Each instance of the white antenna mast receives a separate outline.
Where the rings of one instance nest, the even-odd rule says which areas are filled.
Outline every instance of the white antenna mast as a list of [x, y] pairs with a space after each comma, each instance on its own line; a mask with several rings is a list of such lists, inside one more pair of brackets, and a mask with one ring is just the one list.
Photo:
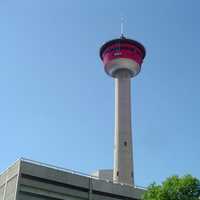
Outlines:
[[124, 19], [122, 15], [121, 20], [121, 37], [123, 37], [124, 29]]

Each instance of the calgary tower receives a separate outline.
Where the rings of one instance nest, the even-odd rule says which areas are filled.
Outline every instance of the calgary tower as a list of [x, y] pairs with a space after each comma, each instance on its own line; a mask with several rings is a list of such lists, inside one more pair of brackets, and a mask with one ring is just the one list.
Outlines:
[[118, 183], [122, 183], [134, 185], [133, 157], [132, 137], [131, 116], [131, 78], [135, 77], [140, 71], [143, 60], [145, 56], [145, 50], [144, 46], [140, 43], [134, 40], [126, 38], [122, 35], [120, 38], [114, 39], [107, 42], [100, 48], [100, 57], [104, 64], [104, 68], [106, 73], [110, 76], [114, 78], [115, 82], [115, 127], [114, 156], [114, 160], [113, 181]]

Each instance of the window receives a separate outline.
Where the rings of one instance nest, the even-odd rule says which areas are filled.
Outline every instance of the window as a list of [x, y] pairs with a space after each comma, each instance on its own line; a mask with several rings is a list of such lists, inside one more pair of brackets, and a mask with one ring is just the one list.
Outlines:
[[127, 146], [127, 141], [125, 141], [124, 144], [124, 146]]
[[127, 50], [134, 52], [137, 51], [135, 52], [139, 52], [133, 48], [129, 47], [124, 47], [126, 46], [122, 47], [124, 46], [120, 47], [111, 48], [105, 51], [104, 54], [114, 51]]

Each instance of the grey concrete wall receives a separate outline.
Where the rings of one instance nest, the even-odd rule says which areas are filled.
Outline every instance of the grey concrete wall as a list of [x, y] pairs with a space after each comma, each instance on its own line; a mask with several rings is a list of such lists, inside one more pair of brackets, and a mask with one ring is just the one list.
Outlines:
[[74, 174], [65, 172], [61, 170], [58, 170], [43, 166], [36, 165], [31, 163], [23, 162], [21, 164], [19, 184], [20, 184], [18, 195], [18, 200], [29, 199], [41, 199], [39, 200], [46, 199], [65, 199], [74, 200], [89, 199], [89, 190], [88, 192], [89, 184], [89, 180], [87, 177], [81, 176]]
[[91, 174], [91, 175], [100, 179], [106, 180], [113, 181], [113, 170], [111, 169], [101, 169], [97, 171]]
[[20, 161], [17, 161], [15, 164], [10, 167], [4, 172], [0, 175], [0, 200], [14, 200], [16, 199], [17, 185], [19, 171], [20, 165]]

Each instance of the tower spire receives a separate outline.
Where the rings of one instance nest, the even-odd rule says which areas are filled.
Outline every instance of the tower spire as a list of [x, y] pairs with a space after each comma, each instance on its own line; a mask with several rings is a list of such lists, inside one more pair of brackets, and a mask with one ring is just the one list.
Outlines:
[[121, 18], [121, 22], [120, 26], [121, 30], [121, 38], [125, 37], [124, 36], [124, 19], [122, 15]]

